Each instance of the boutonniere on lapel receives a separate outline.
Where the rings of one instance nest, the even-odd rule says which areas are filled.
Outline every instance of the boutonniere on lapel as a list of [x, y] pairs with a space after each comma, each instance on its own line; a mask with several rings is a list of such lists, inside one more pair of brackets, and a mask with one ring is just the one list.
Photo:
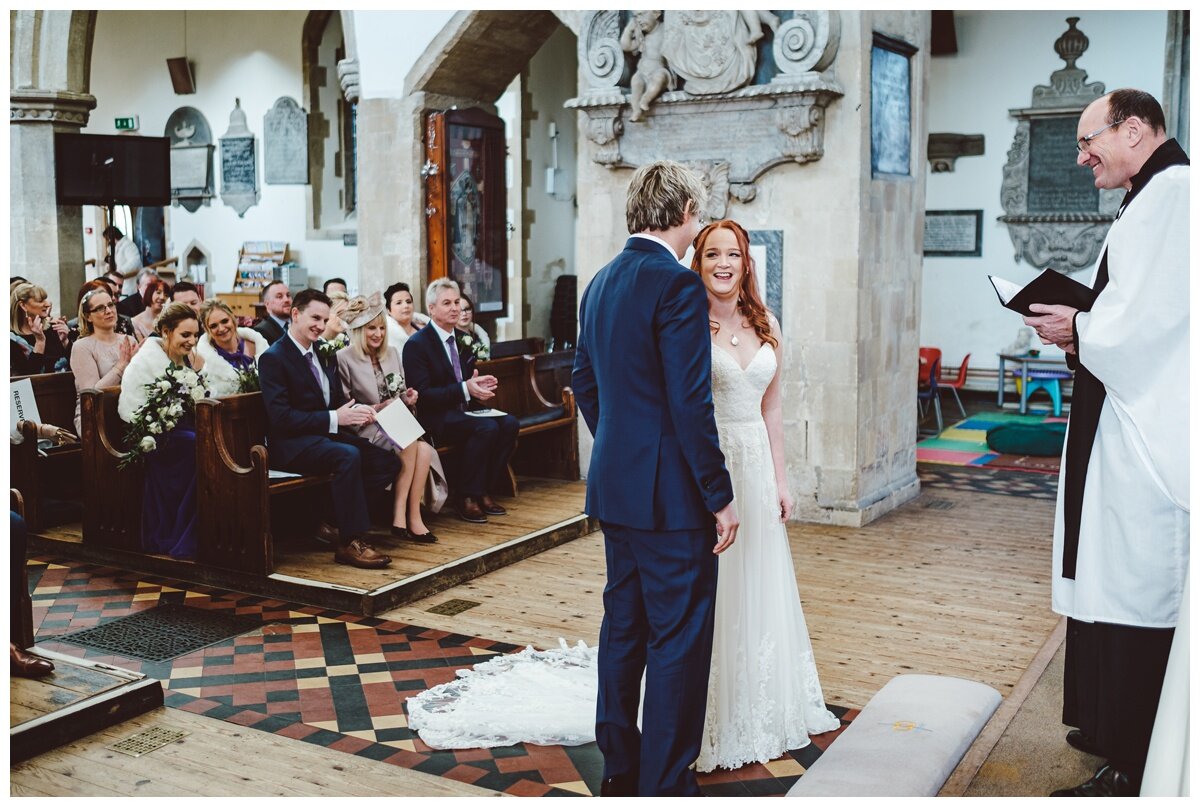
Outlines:
[[490, 355], [489, 347], [472, 335], [457, 329], [455, 330], [456, 340], [460, 354], [467, 354], [472, 356], [478, 361], [487, 360]]
[[315, 348], [319, 357], [322, 361], [328, 361], [334, 358], [337, 352], [349, 345], [349, 338], [344, 332], [335, 336], [332, 340], [328, 340], [323, 337], [317, 340]]

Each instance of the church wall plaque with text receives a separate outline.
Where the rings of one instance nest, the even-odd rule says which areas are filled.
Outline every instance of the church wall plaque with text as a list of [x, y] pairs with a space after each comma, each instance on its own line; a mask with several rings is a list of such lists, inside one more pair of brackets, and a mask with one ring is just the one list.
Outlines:
[[981, 238], [982, 210], [928, 210], [925, 215], [924, 245], [923, 252], [924, 256], [965, 257], [981, 257]]
[[1092, 172], [1077, 165], [1076, 132], [1078, 116], [1038, 118], [1030, 121], [1030, 144], [1028, 176], [1028, 212], [1033, 213], [1094, 213], [1098, 206], [1098, 190], [1094, 185]]

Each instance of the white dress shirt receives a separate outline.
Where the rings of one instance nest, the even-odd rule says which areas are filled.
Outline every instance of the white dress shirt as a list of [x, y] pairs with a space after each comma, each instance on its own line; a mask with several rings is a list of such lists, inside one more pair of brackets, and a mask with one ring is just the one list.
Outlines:
[[[300, 344], [291, 333], [289, 328], [284, 332], [299, 351], [306, 365], [309, 363], [308, 354], [313, 354], [314, 360], [319, 372], [319, 382], [324, 400], [328, 407], [330, 400], [329, 380], [320, 362], [320, 356], [315, 351], [315, 345], [310, 345], [307, 349]], [[338, 433], [337, 412], [331, 409], [328, 413], [330, 417], [329, 433], [334, 434]]]

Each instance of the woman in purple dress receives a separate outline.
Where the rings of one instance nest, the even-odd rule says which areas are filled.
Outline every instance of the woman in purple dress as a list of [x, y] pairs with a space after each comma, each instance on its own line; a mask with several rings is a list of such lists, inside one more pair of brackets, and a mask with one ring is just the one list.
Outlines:
[[[145, 480], [142, 523], [142, 546], [148, 553], [167, 554], [174, 558], [192, 558], [196, 555], [197, 535], [195, 437], [195, 417], [186, 413], [169, 432], [153, 435], [157, 447], [145, 454]], [[199, 334], [197, 314], [185, 303], [168, 303], [155, 321], [154, 328], [125, 370], [117, 412], [126, 423], [132, 422], [147, 403], [149, 396], [148, 385], [162, 381], [169, 367], [202, 371], [205, 363], [194, 352]]]

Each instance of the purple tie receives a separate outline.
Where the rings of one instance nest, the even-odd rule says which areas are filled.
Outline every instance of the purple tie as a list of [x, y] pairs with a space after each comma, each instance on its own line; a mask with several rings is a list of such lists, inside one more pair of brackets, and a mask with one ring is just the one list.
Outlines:
[[322, 372], [316, 361], [316, 358], [313, 351], [309, 351], [305, 355], [309, 362], [312, 373], [324, 399], [324, 388], [321, 381], [321, 374]]
[[453, 334], [447, 338], [446, 342], [450, 349], [450, 359], [457, 383], [461, 383], [463, 380], [462, 370], [460, 366], [459, 357]]

